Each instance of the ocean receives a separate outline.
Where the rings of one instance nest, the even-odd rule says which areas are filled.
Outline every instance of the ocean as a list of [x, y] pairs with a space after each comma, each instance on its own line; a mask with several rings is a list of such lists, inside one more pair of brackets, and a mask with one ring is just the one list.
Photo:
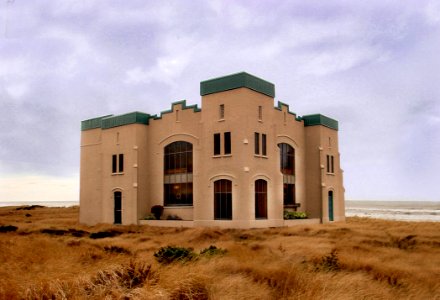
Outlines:
[[440, 202], [405, 201], [346, 201], [346, 217], [351, 217], [355, 216], [362, 217], [384, 219], [406, 221], [423, 221], [440, 222]]
[[19, 206], [38, 205], [50, 207], [69, 207], [79, 205], [79, 201], [18, 201], [14, 202], [10, 201], [9, 202], [5, 201], [7, 202], [0, 202], [0, 207], [9, 206]]
[[[352, 201], [346, 201], [346, 217], [352, 217], [356, 216], [361, 217], [384, 219], [406, 221], [423, 221], [440, 222], [440, 202], [402, 201]], [[46, 201], [42, 202], [38, 201], [30, 201], [26, 202], [0, 202], [0, 207], [5, 206], [39, 205], [50, 207], [69, 207], [79, 205], [79, 201]]]

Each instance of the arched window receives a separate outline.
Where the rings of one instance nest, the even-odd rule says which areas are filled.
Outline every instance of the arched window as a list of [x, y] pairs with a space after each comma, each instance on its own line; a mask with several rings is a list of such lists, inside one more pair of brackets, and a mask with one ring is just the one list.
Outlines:
[[166, 146], [164, 150], [164, 206], [185, 205], [193, 205], [193, 199], [193, 147], [191, 143], [181, 141], [177, 141]]
[[280, 149], [280, 170], [283, 175], [283, 201], [285, 207], [296, 207], [295, 186], [295, 152], [294, 148], [289, 145], [285, 143], [281, 143], [277, 145]]
[[258, 219], [267, 219], [267, 183], [264, 179], [259, 179], [255, 181], [255, 218]]
[[217, 220], [232, 220], [232, 183], [230, 180], [222, 179], [214, 182], [214, 218]]

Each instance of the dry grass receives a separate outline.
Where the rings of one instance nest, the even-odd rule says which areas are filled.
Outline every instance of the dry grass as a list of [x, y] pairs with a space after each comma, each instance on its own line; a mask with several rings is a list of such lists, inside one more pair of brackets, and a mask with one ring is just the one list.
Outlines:
[[[240, 230], [209, 228], [159, 228], [144, 226], [118, 226], [102, 225], [90, 227], [77, 224], [78, 208], [38, 208], [26, 210], [8, 207], [0, 209], [0, 243], [0, 299], [235, 299], [440, 299], [440, 223], [414, 223], [351, 218], [346, 223], [266, 229]], [[168, 264], [160, 264], [153, 256], [159, 249], [171, 245], [192, 249], [196, 256], [192, 259]], [[202, 255], [198, 253], [212, 245], [228, 251], [219, 255]]]

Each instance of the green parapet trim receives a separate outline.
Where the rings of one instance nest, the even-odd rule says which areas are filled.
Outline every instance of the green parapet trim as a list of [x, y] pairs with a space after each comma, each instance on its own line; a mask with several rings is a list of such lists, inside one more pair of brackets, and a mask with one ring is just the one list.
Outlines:
[[150, 115], [145, 113], [139, 112], [133, 112], [125, 114], [114, 116], [107, 117], [102, 119], [102, 123], [101, 128], [103, 129], [107, 129], [120, 126], [131, 124], [143, 124], [148, 125], [149, 123]]
[[203, 81], [200, 84], [200, 95], [203, 96], [210, 94], [216, 93], [239, 88], [245, 87], [268, 96], [274, 98], [275, 96], [275, 88], [274, 84], [245, 72], [238, 73]]
[[180, 105], [182, 106], [182, 110], [191, 109], [195, 112], [201, 112], [201, 110], [202, 109], [198, 108], [197, 104], [192, 105], [188, 106], [186, 104], [186, 100], [180, 100], [182, 101], [173, 102], [171, 105], [171, 109], [164, 111], [161, 112], [159, 116], [155, 115], [150, 118], [153, 118], [155, 120], [162, 119], [162, 116], [165, 114], [171, 113], [174, 111], [174, 107], [178, 105]]
[[319, 114], [316, 114], [312, 115], [302, 116], [301, 119], [304, 120], [304, 125], [305, 127], [309, 126], [322, 125], [335, 130], [338, 130], [338, 121], [330, 118], [326, 116]]
[[82, 121], [81, 124], [81, 131], [89, 130], [92, 129], [101, 128], [102, 124], [102, 119], [112, 116], [113, 115], [107, 115], [105, 116], [99, 117], [86, 120]]

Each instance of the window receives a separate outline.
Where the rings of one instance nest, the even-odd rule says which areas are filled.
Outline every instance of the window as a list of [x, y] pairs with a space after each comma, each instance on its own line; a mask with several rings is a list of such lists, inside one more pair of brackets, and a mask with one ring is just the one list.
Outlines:
[[287, 144], [282, 143], [277, 146], [280, 148], [280, 170], [283, 175], [283, 203], [285, 207], [293, 207], [297, 206], [296, 203], [295, 180], [295, 153], [294, 148]]
[[166, 146], [164, 150], [164, 206], [177, 205], [193, 205], [193, 147], [191, 143], [181, 141], [177, 141]]
[[330, 155], [327, 155], [327, 173], [334, 173], [334, 156]]
[[262, 106], [258, 106], [258, 120], [261, 121], [262, 121], [263, 115], [263, 113]]
[[112, 173], [116, 173], [117, 171], [117, 155], [112, 155]]
[[265, 156], [267, 155], [266, 144], [266, 134], [262, 134], [262, 155]]
[[123, 154], [119, 154], [119, 155], [114, 154], [113, 156], [112, 154], [112, 173], [122, 173], [124, 170], [124, 156]]
[[214, 219], [219, 220], [232, 220], [232, 183], [230, 180], [222, 179], [214, 182]]
[[280, 164], [281, 172], [286, 175], [295, 175], [295, 155], [294, 150], [290, 145], [283, 143], [278, 145], [280, 149]]
[[[231, 143], [232, 145], [231, 138], [231, 132], [224, 132], [223, 137], [223, 141], [224, 145], [223, 152], [224, 155], [228, 155], [231, 154]], [[219, 133], [215, 133], [214, 136], [214, 155], [216, 156], [221, 155], [221, 134]]]
[[255, 140], [255, 154], [258, 155], [260, 154], [259, 141], [259, 133], [255, 132], [254, 134]]
[[283, 202], [284, 206], [291, 206], [295, 205], [295, 185], [293, 184], [284, 183], [283, 188]]
[[121, 172], [121, 174], [124, 170], [124, 156], [123, 154], [119, 154], [119, 172]]
[[231, 133], [229, 132], [225, 132], [224, 135], [224, 154], [231, 154]]
[[255, 181], [255, 218], [258, 219], [267, 219], [267, 182], [264, 180], [260, 179]]
[[220, 140], [220, 133], [215, 133], [214, 136], [214, 155], [220, 155], [220, 148], [221, 150], [220, 145], [221, 141]]
[[[260, 133], [255, 132], [254, 134], [255, 146], [255, 155], [260, 155]], [[265, 156], [267, 155], [266, 140], [266, 134], [261, 134], [261, 153], [264, 157]]]
[[219, 119], [222, 119], [220, 120], [224, 119], [225, 112], [225, 108], [224, 104], [220, 104], [219, 109]]

